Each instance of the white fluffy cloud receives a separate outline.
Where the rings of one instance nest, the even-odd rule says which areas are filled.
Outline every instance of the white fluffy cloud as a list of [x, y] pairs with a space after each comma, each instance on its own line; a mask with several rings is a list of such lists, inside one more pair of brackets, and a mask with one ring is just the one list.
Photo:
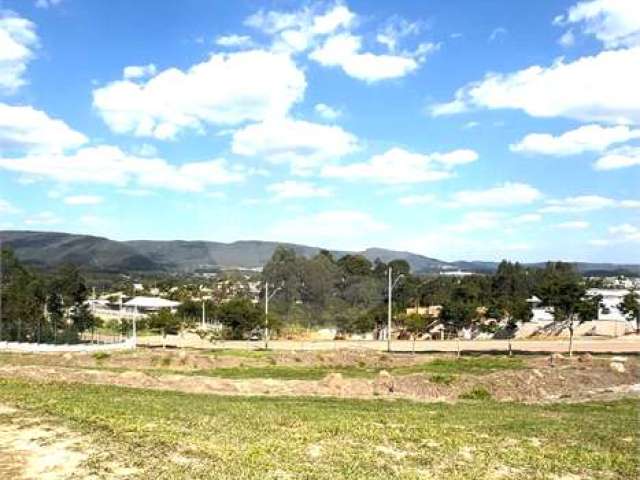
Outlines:
[[627, 126], [604, 127], [599, 125], [585, 125], [557, 136], [549, 134], [536, 133], [528, 134], [519, 142], [510, 146], [513, 152], [561, 156], [573, 155], [591, 151], [602, 152], [611, 145], [628, 141], [632, 139], [640, 138], [640, 129], [631, 129]]
[[153, 76], [157, 73], [157, 67], [153, 64], [146, 64], [148, 65], [132, 66], [128, 66], [123, 69], [123, 78], [128, 80], [129, 79], [136, 79], [147, 78]]
[[402, 77], [416, 70], [429, 54], [439, 47], [433, 43], [423, 44], [414, 52], [398, 54], [376, 54], [368, 52], [362, 52], [362, 41], [361, 37], [346, 33], [342, 33], [330, 37], [319, 47], [310, 53], [309, 57], [324, 66], [340, 67], [348, 76], [371, 83], [383, 80]]
[[34, 56], [34, 50], [38, 45], [38, 37], [36, 33], [36, 28], [34, 23], [13, 13], [0, 10], [0, 92], [7, 93], [13, 93], [27, 82], [23, 77], [28, 64]]
[[295, 53], [304, 51], [315, 46], [320, 38], [340, 30], [350, 28], [355, 22], [357, 17], [347, 6], [337, 3], [323, 9], [319, 2], [299, 10], [290, 12], [272, 11], [261, 11], [246, 19], [245, 25], [255, 28], [274, 37], [273, 50]]
[[640, 124], [640, 96], [637, 92], [640, 84], [640, 48], [618, 50], [601, 52], [595, 55], [583, 57], [571, 62], [560, 59], [548, 67], [534, 66], [509, 74], [490, 73], [481, 81], [472, 83], [458, 90], [452, 102], [433, 106], [430, 111], [434, 116], [459, 113], [474, 107], [494, 109], [519, 109], [534, 117], [566, 117], [584, 121], [592, 121], [619, 124]]
[[0, 154], [16, 152], [59, 152], [69, 149], [78, 147], [88, 142], [87, 137], [71, 128], [61, 120], [51, 118], [45, 113], [28, 106], [12, 106], [0, 102]]
[[273, 193], [275, 200], [282, 200], [298, 198], [307, 198], [328, 197], [332, 195], [332, 191], [330, 188], [317, 186], [312, 183], [289, 180], [268, 185], [266, 188], [268, 192]]
[[541, 198], [542, 194], [539, 190], [527, 184], [506, 182], [504, 184], [484, 190], [476, 190], [460, 191], [453, 194], [452, 199], [452, 204], [456, 206], [503, 206], [529, 204]]
[[327, 177], [353, 181], [366, 180], [386, 184], [401, 184], [418, 183], [441, 180], [450, 177], [454, 167], [476, 161], [478, 157], [477, 153], [472, 150], [462, 149], [444, 153], [423, 154], [410, 152], [401, 148], [396, 147], [385, 152], [374, 156], [368, 162], [355, 163], [344, 165], [328, 165], [323, 168], [322, 175]]
[[569, 222], [565, 222], [557, 224], [556, 223], [556, 227], [562, 229], [577, 230], [581, 230], [589, 228], [590, 224], [589, 222], [583, 221], [567, 221]]
[[540, 211], [544, 213], [577, 213], [598, 210], [615, 207], [622, 208], [640, 208], [640, 201], [634, 200], [616, 200], [611, 198], [595, 195], [583, 195], [581, 196], [569, 197], [562, 199], [551, 199], [547, 201], [547, 206], [543, 207]]
[[232, 35], [218, 36], [215, 40], [215, 44], [220, 46], [227, 47], [233, 47], [237, 48], [246, 47], [244, 48], [253, 46], [253, 42], [250, 36], [245, 35], [241, 35], [231, 34]]
[[224, 159], [187, 163], [180, 165], [173, 165], [160, 158], [144, 158], [128, 154], [117, 147], [104, 145], [82, 148], [71, 154], [34, 154], [18, 158], [0, 158], [0, 169], [17, 172], [29, 177], [38, 179], [42, 178], [64, 183], [93, 183], [124, 187], [132, 184], [142, 188], [162, 188], [180, 191], [202, 191], [209, 186], [243, 181], [246, 175], [241, 168], [230, 168]]
[[103, 198], [101, 196], [91, 195], [73, 195], [64, 198], [64, 203], [68, 205], [95, 205], [99, 204], [103, 202]]
[[594, 166], [596, 170], [611, 170], [625, 168], [633, 166], [640, 166], [640, 147], [625, 146], [611, 151], [602, 156], [595, 162]]
[[129, 80], [116, 81], [93, 91], [93, 104], [106, 123], [114, 132], [161, 139], [171, 139], [184, 129], [201, 131], [206, 124], [223, 125], [235, 125], [247, 121], [257, 121], [285, 116], [293, 105], [302, 99], [306, 86], [305, 76], [288, 55], [260, 50], [252, 50], [223, 54], [214, 54], [207, 61], [194, 65], [186, 71], [173, 68], [162, 71], [145, 82], [136, 82]]
[[580, 26], [585, 34], [594, 36], [603, 43], [606, 48], [614, 48], [640, 45], [640, 9], [637, 0], [591, 0], [579, 2], [570, 8], [566, 14], [558, 16], [553, 22], [559, 25], [565, 25], [574, 24]]
[[314, 106], [315, 112], [323, 118], [327, 120], [334, 120], [340, 117], [342, 113], [341, 111], [337, 109], [323, 103], [319, 103]]
[[245, 156], [260, 156], [273, 163], [290, 163], [294, 172], [298, 174], [309, 174], [310, 170], [327, 160], [339, 158], [357, 150], [358, 142], [356, 137], [338, 126], [320, 124], [299, 120], [283, 118], [249, 125], [235, 132], [233, 136], [232, 149], [233, 153]]
[[382, 232], [388, 229], [387, 225], [373, 218], [370, 214], [355, 210], [331, 210], [313, 214], [303, 215], [277, 222], [271, 230], [270, 235], [280, 241], [294, 242], [326, 246], [330, 248], [359, 249], [369, 245], [371, 234]]

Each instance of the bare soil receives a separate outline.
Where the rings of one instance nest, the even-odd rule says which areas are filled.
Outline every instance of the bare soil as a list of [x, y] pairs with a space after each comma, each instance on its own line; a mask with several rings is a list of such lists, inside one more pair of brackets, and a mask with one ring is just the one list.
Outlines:
[[[505, 370], [483, 375], [460, 375], [449, 385], [434, 381], [433, 376], [422, 374], [395, 376], [382, 372], [374, 379], [344, 378], [340, 373], [331, 373], [321, 380], [239, 379], [227, 379], [191, 374], [147, 372], [144, 367], [157, 363], [153, 355], [141, 357], [132, 354], [111, 359], [109, 365], [117, 363], [128, 368], [138, 366], [139, 370], [117, 371], [84, 367], [83, 362], [95, 361], [81, 358], [66, 361], [76, 366], [42, 365], [0, 365], [0, 377], [17, 378], [43, 382], [55, 381], [110, 385], [198, 393], [238, 395], [332, 396], [354, 398], [401, 398], [427, 402], [436, 401], [455, 401], [461, 396], [475, 389], [485, 389], [495, 400], [529, 402], [584, 401], [640, 394], [640, 369], [637, 359], [632, 357], [625, 359], [623, 372], [614, 371], [610, 364], [610, 359], [579, 357], [570, 360], [560, 356], [552, 362], [546, 356], [527, 360], [528, 368], [520, 370]], [[306, 352], [298, 357], [282, 357], [283, 362], [293, 362], [299, 365], [341, 365], [350, 364], [380, 366], [381, 361], [396, 365], [406, 362], [427, 361], [427, 357], [386, 357], [381, 360], [376, 353], [360, 357], [358, 353], [339, 352], [331, 353], [319, 360], [318, 353]], [[205, 356], [188, 355], [182, 359], [186, 367], [201, 362], [211, 362], [211, 366], [261, 364], [265, 359], [247, 359], [232, 357], [209, 358]]]
[[113, 463], [101, 465], [101, 472], [98, 477], [87, 464], [95, 457], [92, 453], [91, 440], [79, 433], [60, 426], [54, 422], [0, 403], [0, 478], [16, 480], [58, 480], [76, 478], [101, 478], [111, 480], [128, 478], [135, 471]]

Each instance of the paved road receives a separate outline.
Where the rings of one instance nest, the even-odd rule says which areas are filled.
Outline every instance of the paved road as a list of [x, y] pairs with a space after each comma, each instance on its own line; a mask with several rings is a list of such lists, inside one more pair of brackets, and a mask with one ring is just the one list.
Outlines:
[[[351, 340], [347, 341], [300, 341], [278, 340], [269, 342], [269, 348], [275, 350], [318, 350], [351, 349], [364, 349], [378, 351], [386, 351], [388, 344], [384, 341]], [[417, 352], [456, 352], [459, 344], [461, 351], [475, 352], [508, 351], [510, 341], [504, 340], [482, 340], [462, 341], [448, 340], [446, 341], [417, 341], [415, 347]], [[608, 353], [640, 353], [640, 336], [628, 336], [615, 339], [595, 339], [586, 337], [574, 339], [574, 352]], [[207, 341], [200, 340], [196, 335], [180, 338], [171, 335], [167, 340], [167, 345], [197, 348], [215, 348], [252, 350], [261, 348], [265, 345], [261, 342], [233, 341], [224, 341], [213, 344]], [[553, 340], [513, 340], [511, 344], [514, 352], [558, 352], [562, 353], [568, 351], [568, 339], [555, 339]], [[412, 341], [392, 341], [392, 350], [399, 352], [410, 352], [412, 348]], [[139, 337], [137, 345], [162, 345], [161, 337]]]

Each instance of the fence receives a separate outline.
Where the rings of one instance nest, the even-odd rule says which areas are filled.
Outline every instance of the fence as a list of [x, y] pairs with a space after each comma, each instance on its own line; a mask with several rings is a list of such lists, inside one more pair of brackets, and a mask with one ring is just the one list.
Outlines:
[[0, 351], [31, 353], [53, 353], [76, 352], [91, 352], [108, 351], [127, 350], [135, 348], [135, 338], [129, 338], [120, 342], [97, 344], [84, 343], [80, 344], [48, 344], [36, 343], [14, 342], [0, 342]]

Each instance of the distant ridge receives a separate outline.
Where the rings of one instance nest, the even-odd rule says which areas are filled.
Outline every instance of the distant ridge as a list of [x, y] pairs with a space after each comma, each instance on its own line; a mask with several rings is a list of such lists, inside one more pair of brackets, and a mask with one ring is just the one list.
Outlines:
[[[118, 241], [96, 236], [56, 232], [0, 230], [0, 243], [11, 248], [21, 261], [31, 266], [48, 269], [67, 263], [73, 263], [84, 269], [99, 272], [176, 272], [187, 273], [218, 268], [260, 268], [269, 260], [277, 246], [282, 245], [293, 249], [297, 254], [309, 257], [318, 253], [321, 248], [295, 244], [253, 240], [228, 243], [205, 241], [158, 241], [148, 240]], [[408, 252], [377, 248], [369, 248], [361, 252], [332, 251], [337, 258], [350, 253], [360, 253], [373, 262], [377, 257], [386, 262], [395, 259], [405, 259], [415, 273], [423, 273], [459, 269], [478, 272], [492, 272], [497, 268], [497, 262], [470, 261], [448, 262]], [[575, 263], [581, 272], [628, 272], [640, 276], [640, 265], [601, 263]], [[528, 264], [535, 267], [545, 265], [541, 263]]]

